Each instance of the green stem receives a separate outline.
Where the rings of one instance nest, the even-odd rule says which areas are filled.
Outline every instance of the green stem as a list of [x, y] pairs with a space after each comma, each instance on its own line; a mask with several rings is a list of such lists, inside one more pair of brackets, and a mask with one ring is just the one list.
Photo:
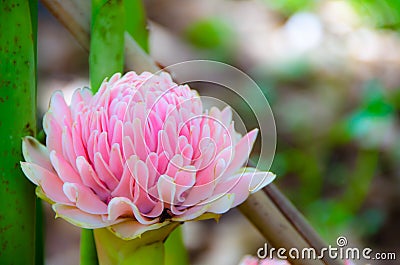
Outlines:
[[29, 1], [15, 0], [13, 1], [3, 1], [0, 8], [0, 89], [0, 182], [1, 186], [0, 193], [0, 254], [1, 264], [34, 264], [35, 246], [35, 200], [34, 187], [24, 176], [18, 163], [22, 160], [21, 137], [28, 135], [34, 135], [36, 130], [36, 92], [34, 35], [32, 31], [31, 11]]
[[122, 260], [120, 264], [123, 265], [133, 265], [138, 264], [143, 265], [147, 265], [164, 264], [164, 245], [161, 241], [142, 246], [137, 249], [128, 257]]
[[[86, 50], [89, 50], [90, 42], [90, 28], [91, 12], [90, 1], [71, 0], [69, 1], [41, 0], [42, 3], [71, 33], [82, 47]], [[134, 70], [139, 73], [144, 71], [157, 72], [159, 68], [154, 61], [140, 46], [130, 34], [126, 32], [124, 41], [125, 53], [125, 67], [129, 70]]]
[[44, 215], [42, 201], [41, 199], [37, 197], [36, 200], [36, 226], [35, 235], [36, 233], [35, 242], [35, 248], [36, 246], [35, 253], [35, 265], [44, 265], [44, 256], [45, 252], [44, 245], [44, 236], [43, 221]]
[[89, 229], [81, 229], [80, 248], [80, 265], [97, 265], [98, 261], [95, 243], [93, 236], [93, 230]]
[[123, 71], [124, 61], [124, 29], [125, 25], [123, 0], [92, 0], [91, 38], [90, 46], [89, 59], [90, 82], [93, 92], [97, 91], [102, 81], [106, 78], [110, 78], [114, 73]]
[[183, 239], [182, 227], [180, 226], [180, 227], [176, 228], [168, 237], [165, 243], [165, 265], [173, 265], [177, 264], [182, 265], [188, 265], [189, 263], [189, 257], [186, 248], [184, 244]]
[[150, 52], [149, 51], [148, 39], [147, 20], [142, 0], [125, 0], [124, 3], [125, 13], [130, 15], [126, 17], [125, 25], [125, 29], [146, 53]]
[[165, 256], [164, 245], [164, 241], [179, 224], [180, 223], [172, 223], [161, 228], [143, 233], [140, 237], [130, 240], [124, 240], [116, 236], [106, 228], [99, 229], [95, 229], [94, 233], [98, 255], [100, 265], [106, 265], [110, 264], [117, 265], [134, 265], [139, 264], [143, 265], [152, 264], [164, 264]]

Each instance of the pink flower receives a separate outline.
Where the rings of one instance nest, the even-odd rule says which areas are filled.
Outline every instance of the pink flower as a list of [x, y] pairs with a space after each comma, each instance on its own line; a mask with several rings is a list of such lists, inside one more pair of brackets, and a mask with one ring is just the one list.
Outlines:
[[23, 152], [26, 162], [20, 162], [24, 173], [37, 186], [37, 195], [52, 203], [56, 215], [78, 226], [92, 229], [106, 227], [122, 238], [131, 239], [148, 230], [153, 230], [173, 222], [215, 217], [242, 203], [248, 196], [271, 182], [274, 178], [273, 173], [257, 171], [251, 168], [242, 168], [245, 164], [257, 135], [256, 129], [242, 137], [234, 129], [230, 107], [223, 109], [211, 108], [208, 112], [203, 110], [202, 103], [196, 91], [185, 85], [176, 85], [168, 74], [153, 75], [149, 73], [138, 74], [130, 72], [123, 76], [116, 74], [108, 81], [103, 82], [98, 92], [94, 95], [87, 89], [75, 90], [70, 107], [66, 103], [61, 92], [55, 92], [52, 96], [49, 109], [44, 117], [43, 126], [47, 136], [45, 147], [32, 137], [25, 137], [23, 141]]
[[240, 261], [239, 265], [290, 265], [290, 263], [288, 261], [284, 260], [270, 259], [266, 259], [260, 260], [254, 257], [250, 256], [246, 256]]

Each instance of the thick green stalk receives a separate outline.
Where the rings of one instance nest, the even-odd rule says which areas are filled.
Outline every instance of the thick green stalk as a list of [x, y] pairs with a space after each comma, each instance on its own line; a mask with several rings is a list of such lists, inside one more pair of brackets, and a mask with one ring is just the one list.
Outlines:
[[148, 37], [147, 20], [144, 7], [142, 1], [143, 0], [125, 0], [124, 2], [126, 18], [125, 21], [125, 30], [131, 35], [144, 51], [149, 52]]
[[[44, 265], [45, 261], [44, 260], [45, 255], [44, 242], [44, 230], [43, 223], [44, 215], [42, 201], [40, 198], [36, 197], [36, 212], [35, 217], [36, 215], [35, 236], [35, 265]], [[34, 55], [35, 66], [37, 66], [37, 43], [38, 21], [38, 4], [37, 0], [29, 0], [31, 19], [32, 26]], [[37, 67], [35, 67], [35, 85], [37, 88]], [[35, 133], [38, 135], [38, 132]]]
[[22, 160], [21, 137], [28, 135], [34, 135], [36, 130], [35, 116], [36, 112], [36, 92], [34, 34], [32, 28], [30, 5], [29, 1], [16, 0], [12, 1], [3, 1], [0, 8], [0, 122], [0, 181], [1, 185], [0, 194], [0, 264], [34, 264], [35, 246], [35, 201], [34, 186], [25, 178], [18, 163]]
[[91, 38], [90, 43], [89, 63], [90, 77], [90, 81], [93, 92], [97, 91], [102, 81], [106, 78], [117, 72], [122, 72], [124, 64], [124, 29], [125, 25], [124, 14], [124, 6], [122, 0], [92, 0]]
[[80, 265], [97, 265], [98, 263], [96, 248], [93, 235], [93, 230], [89, 229], [82, 229], [81, 232], [81, 236], [80, 241], [81, 239], [80, 250]]
[[177, 265], [175, 264], [184, 265], [188, 265], [189, 263], [189, 257], [185, 246], [183, 240], [182, 227], [180, 226], [174, 230], [168, 237], [165, 243], [165, 265]]
[[94, 231], [95, 238], [100, 265], [106, 265], [110, 264], [117, 265], [147, 265], [164, 264], [165, 257], [164, 256], [164, 241], [179, 224], [180, 223], [172, 223], [161, 228], [143, 233], [140, 237], [129, 240], [124, 240], [116, 236], [106, 228], [96, 229]]
[[44, 217], [43, 206], [43, 202], [38, 196], [36, 199], [36, 217], [35, 238], [35, 265], [44, 265], [45, 263], [45, 257], [44, 238], [44, 223], [43, 221]]

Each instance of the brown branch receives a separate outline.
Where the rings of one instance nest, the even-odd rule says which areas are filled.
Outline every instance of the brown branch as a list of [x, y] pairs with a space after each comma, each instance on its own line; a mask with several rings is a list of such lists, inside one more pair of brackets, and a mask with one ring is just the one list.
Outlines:
[[[300, 252], [304, 248], [311, 248], [315, 249], [317, 253], [323, 248], [327, 246], [298, 211], [280, 192], [275, 186], [270, 184], [270, 187], [264, 188], [264, 190], [250, 196], [243, 204], [239, 206], [240, 210], [247, 218], [260, 232], [271, 245], [276, 248], [283, 248], [288, 251], [292, 248], [297, 248]], [[344, 264], [339, 260], [333, 260], [326, 256], [321, 260], [303, 260], [297, 259], [293, 260], [288, 257], [292, 265], [315, 264], [339, 265]]]

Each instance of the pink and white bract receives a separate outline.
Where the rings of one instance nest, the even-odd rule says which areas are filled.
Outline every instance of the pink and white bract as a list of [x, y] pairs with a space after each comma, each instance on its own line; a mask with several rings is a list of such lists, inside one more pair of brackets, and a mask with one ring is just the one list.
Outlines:
[[52, 203], [56, 215], [80, 227], [93, 229], [107, 227], [121, 238], [132, 239], [146, 231], [156, 229], [171, 223], [218, 216], [241, 203], [252, 193], [269, 184], [274, 178], [273, 173], [257, 171], [251, 168], [244, 168], [258, 131], [254, 129], [243, 137], [234, 130], [231, 108], [222, 109], [212, 108], [208, 112], [203, 110], [201, 99], [195, 90], [191, 90], [187, 85], [176, 85], [168, 74], [153, 75], [149, 73], [138, 75], [133, 71], [122, 76], [116, 73], [109, 81], [103, 82], [98, 92], [94, 96], [88, 88], [75, 90], [70, 106], [67, 105], [61, 92], [55, 92], [52, 96], [49, 109], [44, 117], [43, 126], [47, 136], [45, 147], [32, 137], [24, 137], [23, 142], [23, 152], [26, 162], [20, 162], [24, 173], [37, 186], [37, 195]]
[[246, 256], [240, 261], [239, 265], [290, 265], [290, 263], [286, 260], [268, 259], [264, 259], [260, 260], [254, 257], [250, 256]]

